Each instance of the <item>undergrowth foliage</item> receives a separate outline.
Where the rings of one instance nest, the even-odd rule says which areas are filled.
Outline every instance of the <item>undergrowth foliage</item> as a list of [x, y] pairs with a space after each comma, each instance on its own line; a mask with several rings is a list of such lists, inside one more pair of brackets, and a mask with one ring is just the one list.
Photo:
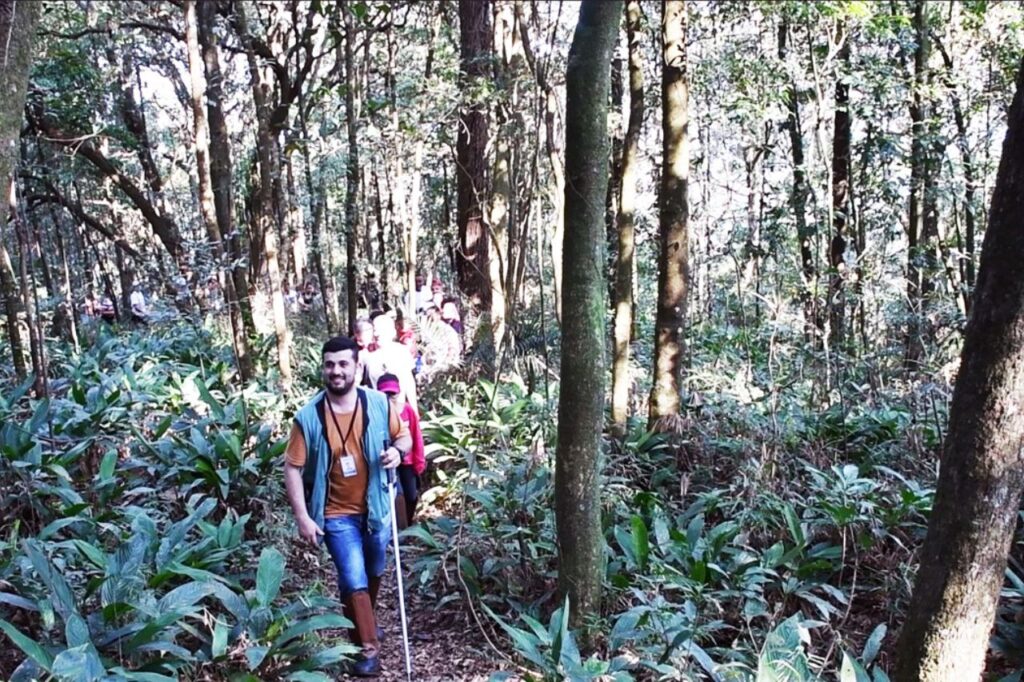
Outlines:
[[930, 420], [915, 420], [913, 407], [889, 395], [855, 388], [858, 377], [846, 376], [848, 390], [865, 392], [864, 399], [815, 413], [806, 408], [812, 386], [804, 382], [773, 394], [750, 374], [729, 379], [696, 370], [690, 376], [692, 401], [675, 434], [654, 435], [634, 421], [625, 437], [607, 443], [603, 493], [603, 515], [608, 558], [605, 613], [592, 630], [604, 634], [590, 657], [581, 656], [556, 591], [557, 561], [553, 511], [554, 395], [549, 403], [513, 371], [499, 382], [451, 383], [441, 390], [425, 423], [436, 480], [430, 495], [445, 512], [404, 532], [422, 547], [412, 565], [416, 587], [442, 604], [464, 598], [489, 621], [493, 640], [507, 637], [530, 671], [528, 679], [812, 680], [828, 674], [859, 682], [886, 680], [883, 644], [897, 622], [912, 582], [908, 567], [913, 549], [923, 537], [933, 495], [933, 473], [907, 459], [908, 444], [933, 449], [939, 440]]
[[12, 681], [40, 679], [168, 681], [191, 678], [320, 680], [354, 649], [348, 644], [322, 644], [318, 632], [350, 626], [334, 601], [309, 590], [281, 597], [286, 558], [254, 531], [255, 519], [263, 519], [278, 493], [280, 456], [285, 444], [277, 431], [291, 409], [286, 398], [253, 384], [241, 390], [231, 384], [230, 349], [199, 327], [181, 325], [168, 329], [152, 329], [145, 335], [103, 336], [83, 355], [56, 357], [62, 379], [52, 382], [49, 399], [28, 400], [26, 384], [0, 395], [0, 495], [7, 519], [0, 542], [0, 628], [25, 657], [16, 669], [7, 671]]

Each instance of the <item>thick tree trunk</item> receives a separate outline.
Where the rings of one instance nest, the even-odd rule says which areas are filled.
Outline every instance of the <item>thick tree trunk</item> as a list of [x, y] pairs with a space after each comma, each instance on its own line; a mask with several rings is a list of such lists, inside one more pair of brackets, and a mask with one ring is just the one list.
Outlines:
[[[796, 230], [803, 282], [800, 297], [804, 313], [805, 338], [811, 342], [816, 337], [816, 330], [821, 326], [814, 293], [816, 287], [817, 271], [814, 259], [815, 227], [807, 223], [806, 208], [809, 189], [806, 177], [805, 157], [798, 95], [795, 82], [791, 80], [786, 90], [785, 96], [788, 113], [786, 125], [790, 138], [793, 172], [793, 179], [790, 204], [796, 224]], [[778, 37], [778, 53], [780, 61], [785, 62], [787, 57], [789, 30], [788, 20], [784, 18], [779, 26]]]
[[660, 192], [660, 217], [659, 287], [655, 331], [654, 377], [651, 391], [649, 421], [653, 425], [658, 419], [679, 413], [681, 396], [687, 298], [689, 283], [688, 240], [688, 189], [689, 159], [687, 134], [688, 120], [688, 83], [686, 50], [687, 10], [684, 0], [667, 0], [663, 6], [662, 29], [662, 103], [663, 165]]
[[[200, 33], [195, 0], [185, 0], [186, 45], [189, 67], [200, 212], [217, 266], [217, 273], [229, 312], [233, 345], [241, 381], [246, 384], [253, 376], [252, 362], [246, 330], [238, 303], [239, 295], [231, 272], [225, 272], [224, 229], [231, 230], [231, 206], [222, 199], [218, 208], [212, 176], [211, 135], [208, 112], [221, 106], [221, 102], [206, 101], [207, 93], [206, 65], [200, 45]], [[230, 187], [230, 157], [218, 159], [219, 187], [223, 192], [225, 183]], [[219, 153], [228, 154], [227, 140], [221, 139], [218, 148]], [[205, 5], [212, 5], [214, 0], [199, 0]], [[206, 7], [204, 11], [209, 21], [211, 7]], [[235, 270], [231, 262], [226, 267]], [[222, 176], [227, 167], [227, 177]]]
[[642, 54], [644, 34], [641, 24], [642, 12], [639, 0], [629, 0], [626, 6], [626, 29], [627, 27], [630, 110], [623, 151], [619, 192], [617, 252], [613, 309], [614, 313], [614, 355], [612, 377], [612, 397], [611, 414], [613, 427], [618, 434], [624, 434], [629, 411], [629, 398], [631, 385], [630, 366], [630, 348], [633, 314], [633, 272], [635, 261], [635, 236], [634, 219], [637, 185], [639, 177], [639, 150], [644, 112], [643, 59]]
[[3, 66], [0, 70], [0, 90], [4, 95], [0, 100], [0, 285], [4, 301], [7, 330], [17, 377], [22, 380], [27, 374], [25, 342], [19, 317], [20, 305], [14, 272], [6, 244], [11, 243], [7, 237], [8, 201], [12, 194], [16, 156], [22, 123], [28, 77], [32, 60], [32, 49], [35, 39], [35, 28], [39, 18], [41, 6], [35, 2], [0, 0], [0, 36], [4, 41]]
[[839, 54], [841, 73], [835, 85], [834, 135], [832, 149], [832, 200], [833, 230], [829, 251], [829, 260], [831, 269], [829, 293], [830, 327], [830, 341], [832, 347], [838, 349], [845, 344], [846, 312], [846, 296], [845, 289], [846, 269], [845, 260], [848, 241], [851, 140], [851, 119], [849, 109], [849, 85], [842, 79], [850, 65], [850, 37], [845, 35], [845, 26], [841, 22], [837, 28], [836, 39], [844, 42]]
[[[242, 224], [236, 222], [233, 187], [231, 147], [224, 109], [223, 79], [214, 26], [216, 3], [211, 0], [200, 0], [197, 5], [198, 35], [204, 63], [207, 82], [207, 107], [210, 135], [210, 173], [218, 225], [230, 265], [230, 273], [234, 286], [234, 300], [229, 302], [232, 315], [239, 314], [246, 339], [255, 337], [256, 332], [249, 297], [250, 284], [247, 275], [248, 270], [242, 261], [244, 252]], [[237, 325], [233, 317], [232, 324]]]
[[1024, 418], [1019, 407], [1024, 403], [1024, 278], [1020, 278], [1020, 264], [1024, 258], [1024, 66], [1022, 62], [1012, 103], [982, 251], [972, 314], [967, 326], [959, 373], [951, 405], [949, 432], [945, 441], [937, 491], [908, 615], [896, 650], [900, 653], [892, 679], [896, 682], [922, 682], [980, 679], [1024, 484]]
[[569, 597], [574, 627], [600, 613], [601, 585], [604, 574], [604, 542], [601, 526], [600, 469], [605, 396], [606, 286], [604, 279], [605, 247], [604, 199], [607, 193], [609, 148], [607, 126], [610, 62], [622, 13], [622, 3], [603, 0], [585, 0], [580, 7], [579, 19], [569, 53], [566, 75], [566, 238], [574, 247], [563, 252], [564, 296], [573, 303], [565, 309], [563, 321], [555, 489], [560, 591]]
[[257, 156], [259, 164], [259, 185], [257, 189], [256, 214], [257, 231], [262, 238], [267, 270], [278, 354], [278, 366], [282, 383], [285, 387], [290, 386], [292, 378], [290, 351], [291, 337], [288, 326], [282, 290], [282, 283], [278, 254], [275, 202], [275, 176], [279, 180], [280, 173], [277, 164], [277, 144], [271, 122], [271, 110], [268, 99], [269, 85], [264, 77], [257, 57], [252, 46], [243, 1], [235, 4], [236, 17], [243, 44], [247, 46], [247, 57], [257, 121]]
[[[459, 247], [457, 251], [457, 270], [459, 288], [475, 306], [485, 310], [490, 308], [489, 260], [490, 242], [484, 219], [486, 200], [486, 152], [488, 141], [488, 114], [486, 102], [477, 100], [465, 103], [461, 112], [457, 140], [457, 178]], [[490, 0], [459, 0], [460, 34], [460, 51], [463, 92], [473, 91], [477, 80], [489, 78], [491, 53]]]

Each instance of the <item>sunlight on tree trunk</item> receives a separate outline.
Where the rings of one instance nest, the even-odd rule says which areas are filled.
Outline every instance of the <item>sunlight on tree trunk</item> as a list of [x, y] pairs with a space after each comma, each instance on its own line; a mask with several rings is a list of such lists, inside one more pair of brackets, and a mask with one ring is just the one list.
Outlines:
[[[216, 271], [229, 313], [234, 351], [241, 380], [246, 384], [252, 377], [252, 364], [246, 333], [238, 303], [235, 281], [230, 272], [225, 272], [225, 267], [233, 269], [230, 263], [225, 263], [225, 251], [221, 225], [224, 219], [218, 216], [211, 170], [211, 137], [206, 98], [207, 86], [205, 65], [200, 48], [196, 1], [186, 0], [184, 6], [187, 48], [192, 102], [196, 163], [198, 182], [200, 215], [205, 226], [216, 263]], [[206, 3], [211, 0], [199, 0]]]
[[490, 248], [484, 212], [486, 205], [486, 151], [489, 137], [488, 106], [477, 91], [480, 79], [488, 78], [491, 54], [490, 0], [459, 0], [460, 47], [464, 97], [468, 100], [463, 104], [458, 127], [456, 168], [458, 201], [457, 220], [459, 235], [457, 257], [459, 289], [479, 308], [486, 310], [490, 307], [489, 259]]
[[667, 0], [663, 5], [662, 28], [662, 134], [663, 164], [660, 191], [660, 235], [658, 301], [655, 328], [654, 376], [650, 399], [649, 423], [652, 427], [659, 419], [679, 414], [681, 398], [687, 298], [689, 283], [688, 224], [689, 215], [688, 188], [689, 164], [688, 137], [688, 104], [689, 92], [686, 47], [687, 6], [684, 0]]
[[[251, 47], [246, 51], [257, 122], [257, 156], [259, 163], [258, 203], [256, 220], [262, 240], [270, 288], [270, 295], [278, 358], [278, 367], [283, 387], [289, 387], [292, 380], [292, 373], [290, 352], [291, 336], [287, 320], [282, 290], [282, 282], [278, 256], [277, 228], [275, 224], [275, 202], [274, 177], [280, 173], [276, 165], [277, 147], [271, 123], [271, 113], [268, 98], [269, 84], [263, 76], [256, 54]], [[236, 4], [236, 15], [243, 43], [251, 43], [243, 1]]]
[[944, 444], [937, 490], [907, 619], [897, 648], [898, 654], [894, 682], [945, 682], [980, 679], [1024, 486], [1024, 416], [1020, 411], [1024, 400], [1024, 278], [1020, 278], [1020, 264], [1024, 259], [1024, 61], [1017, 76], [1017, 89], [1008, 117], [1008, 127], [990, 210], [989, 226], [983, 244], [972, 315], [968, 323], [950, 411], [949, 431]]
[[611, 416], [613, 427], [619, 434], [625, 433], [626, 421], [629, 415], [629, 401], [631, 386], [630, 361], [630, 346], [633, 322], [633, 273], [635, 262], [635, 238], [634, 218], [639, 167], [640, 140], [644, 114], [644, 98], [641, 11], [639, 0], [629, 0], [626, 6], [626, 24], [628, 40], [628, 58], [630, 109], [622, 159], [618, 217], [618, 250], [616, 263], [613, 311], [614, 321], [612, 392]]

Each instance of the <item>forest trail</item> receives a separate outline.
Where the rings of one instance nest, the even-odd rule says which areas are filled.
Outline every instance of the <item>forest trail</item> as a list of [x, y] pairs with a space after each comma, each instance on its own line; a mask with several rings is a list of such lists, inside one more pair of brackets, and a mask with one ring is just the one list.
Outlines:
[[[475, 625], [469, 621], [468, 615], [454, 603], [439, 610], [427, 603], [417, 592], [406, 587], [406, 610], [409, 621], [410, 652], [413, 666], [413, 679], [419, 682], [435, 682], [457, 680], [484, 682], [500, 667], [493, 654], [488, 652], [486, 643]], [[406, 678], [395, 568], [393, 562], [382, 584], [377, 611], [379, 623], [386, 633], [382, 648], [382, 674], [379, 680], [402, 681]]]
[[[450, 602], [439, 609], [409, 586], [411, 576], [405, 568], [405, 595], [414, 681], [419, 682], [463, 681], [470, 682], [485, 682], [500, 665], [468, 613], [461, 606], [461, 601]], [[393, 557], [389, 550], [388, 569], [381, 584], [377, 609], [378, 625], [386, 632], [381, 648], [382, 674], [376, 679], [388, 682], [406, 681], [397, 585]], [[316, 558], [303, 548], [294, 547], [289, 562], [293, 581], [309, 584], [319, 582], [325, 585], [335, 585], [337, 578], [333, 565], [325, 552]], [[402, 559], [407, 568], [417, 550], [409, 545], [402, 545]], [[337, 679], [348, 680], [361, 679], [343, 674]], [[338, 637], [345, 637], [344, 632], [337, 632]]]

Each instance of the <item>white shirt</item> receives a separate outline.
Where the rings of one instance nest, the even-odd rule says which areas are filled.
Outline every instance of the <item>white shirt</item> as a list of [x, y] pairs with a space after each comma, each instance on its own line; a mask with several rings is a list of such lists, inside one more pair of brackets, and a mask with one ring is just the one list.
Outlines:
[[407, 346], [395, 341], [391, 341], [383, 344], [376, 350], [365, 355], [365, 365], [371, 384], [376, 387], [379, 377], [387, 373], [393, 374], [398, 378], [401, 389], [407, 400], [416, 405], [416, 394], [413, 373], [415, 363]]
[[141, 291], [135, 290], [130, 295], [130, 302], [132, 311], [138, 314], [145, 314], [145, 298]]

